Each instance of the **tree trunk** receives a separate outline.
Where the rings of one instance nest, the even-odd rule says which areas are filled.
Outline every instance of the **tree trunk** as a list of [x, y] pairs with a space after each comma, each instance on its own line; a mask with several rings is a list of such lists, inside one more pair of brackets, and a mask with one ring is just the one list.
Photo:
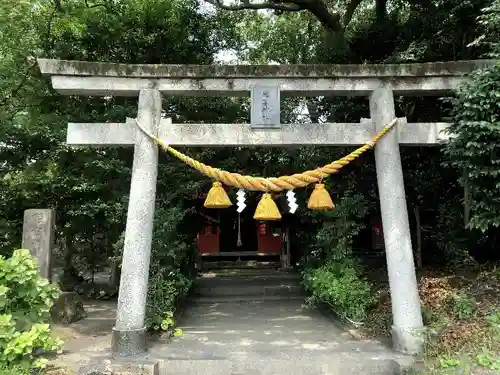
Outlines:
[[417, 246], [415, 254], [415, 260], [417, 269], [421, 269], [422, 267], [422, 232], [420, 214], [420, 210], [418, 205], [417, 205], [415, 206], [414, 207], [414, 212], [416, 223], [416, 232]]
[[112, 262], [111, 265], [111, 274], [109, 280], [109, 285], [116, 289], [118, 289], [120, 281], [121, 273], [121, 269], [120, 265], [116, 262]]
[[385, 20], [387, 16], [387, 1], [389, 0], [376, 0], [376, 4], [375, 9], [377, 22], [381, 22]]
[[309, 98], [311, 99], [307, 99], [307, 108], [309, 115], [309, 117], [312, 123], [319, 123], [319, 117], [318, 107], [315, 99], [313, 98]]
[[470, 220], [470, 208], [471, 196], [470, 185], [468, 181], [468, 176], [466, 171], [465, 170], [463, 174], [464, 184], [464, 228], [467, 228], [468, 225]]
[[83, 282], [84, 278], [79, 275], [76, 269], [73, 264], [74, 251], [72, 241], [71, 242], [72, 235], [67, 233], [63, 233], [63, 237], [61, 241], [61, 248], [63, 253], [64, 265], [63, 272], [61, 277], [59, 281], [59, 285], [63, 291], [72, 291], [75, 286]]

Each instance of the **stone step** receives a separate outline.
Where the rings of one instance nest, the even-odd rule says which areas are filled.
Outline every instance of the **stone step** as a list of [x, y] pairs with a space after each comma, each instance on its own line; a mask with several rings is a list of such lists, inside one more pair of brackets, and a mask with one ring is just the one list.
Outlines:
[[303, 298], [304, 294], [300, 281], [300, 274], [293, 272], [282, 272], [274, 270], [244, 270], [238, 269], [233, 272], [225, 271], [203, 272], [199, 276], [195, 281], [192, 290], [192, 296], [205, 297], [232, 297], [236, 296], [245, 297], [257, 297], [261, 298], [270, 297], [281, 297], [286, 298], [294, 296]]
[[202, 266], [204, 270], [215, 269], [273, 269], [275, 270], [281, 267], [281, 262], [267, 262], [245, 261], [240, 262], [234, 261], [216, 261], [212, 262], [208, 261], [203, 261]]
[[215, 359], [197, 360], [183, 359], [175, 360], [165, 360], [160, 363], [159, 370], [159, 375], [267, 375], [392, 375], [401, 374], [401, 366], [393, 359], [375, 359], [367, 358], [361, 354], [341, 353], [343, 354], [329, 355], [320, 360], [316, 359], [309, 360], [289, 358], [287, 359], [275, 360], [235, 358], [231, 360], [219, 360]]
[[276, 274], [258, 275], [215, 275], [214, 277], [210, 277], [203, 275], [199, 276], [194, 282], [194, 286], [224, 286], [228, 285], [236, 287], [242, 287], [255, 285], [259, 285], [263, 286], [268, 285], [301, 285], [301, 279], [299, 275], [295, 274]]
[[274, 278], [300, 278], [300, 274], [292, 269], [268, 269], [264, 268], [260, 269], [248, 268], [234, 268], [230, 269], [207, 270], [203, 272], [199, 272], [199, 278], [204, 279], [213, 278], [236, 277], [245, 278], [249, 277], [260, 278], [267, 278], [265, 277]]
[[192, 296], [203, 297], [227, 297], [231, 296], [238, 297], [236, 296], [245, 297], [278, 297], [301, 296], [305, 295], [303, 289], [300, 285], [250, 285], [242, 287], [238, 287], [234, 285], [226, 285], [224, 286], [197, 286], [192, 288]]
[[198, 296], [212, 297], [217, 296], [260, 296], [264, 297], [279, 296], [303, 295], [303, 291], [298, 277], [288, 275], [288, 277], [264, 277], [254, 277], [250, 276], [244, 277], [231, 276], [211, 278], [198, 278], [195, 282], [192, 289], [192, 294]]
[[253, 296], [240, 296], [234, 295], [232, 296], [191, 296], [188, 300], [189, 303], [194, 304], [208, 304], [231, 303], [261, 302], [274, 301], [283, 301], [284, 299], [297, 301], [304, 300], [305, 296], [301, 295], [274, 296], [255, 295]]

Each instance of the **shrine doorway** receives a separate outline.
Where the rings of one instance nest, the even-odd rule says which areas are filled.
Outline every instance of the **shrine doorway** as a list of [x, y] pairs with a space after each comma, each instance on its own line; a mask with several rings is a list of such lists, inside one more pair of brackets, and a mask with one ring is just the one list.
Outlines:
[[248, 197], [245, 208], [242, 213], [238, 214], [236, 205], [225, 209], [206, 209], [199, 207], [200, 211], [205, 218], [205, 224], [197, 236], [198, 267], [203, 269], [203, 264], [226, 264], [248, 262], [256, 263], [261, 265], [266, 264], [278, 267], [286, 267], [288, 263], [287, 258], [287, 249], [289, 249], [288, 232], [287, 227], [284, 221], [268, 222], [259, 222], [252, 217], [260, 197]]

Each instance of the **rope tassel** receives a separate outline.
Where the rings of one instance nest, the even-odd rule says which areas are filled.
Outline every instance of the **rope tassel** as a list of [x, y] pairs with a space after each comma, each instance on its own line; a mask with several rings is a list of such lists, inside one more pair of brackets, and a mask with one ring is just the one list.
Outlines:
[[217, 181], [214, 182], [212, 187], [209, 191], [207, 195], [206, 199], [204, 203], [204, 207], [209, 208], [227, 208], [233, 205], [229, 198], [221, 183]]
[[272, 197], [270, 193], [264, 193], [257, 207], [253, 218], [256, 220], [267, 221], [276, 221], [281, 219], [281, 215], [277, 206]]
[[309, 199], [308, 204], [308, 208], [314, 210], [321, 211], [332, 210], [335, 206], [330, 196], [323, 183], [317, 183]]

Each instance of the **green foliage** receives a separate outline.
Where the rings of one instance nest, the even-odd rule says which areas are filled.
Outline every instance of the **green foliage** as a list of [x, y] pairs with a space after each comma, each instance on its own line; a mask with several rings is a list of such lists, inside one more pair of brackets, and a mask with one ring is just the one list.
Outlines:
[[307, 265], [303, 272], [303, 282], [306, 288], [311, 294], [305, 303], [310, 306], [321, 304], [326, 304], [343, 317], [356, 320], [362, 320], [366, 318], [367, 309], [374, 303], [374, 297], [371, 292], [370, 284], [360, 276], [360, 268], [351, 253], [353, 240], [363, 227], [358, 220], [366, 215], [368, 205], [361, 195], [355, 195], [351, 197], [344, 197], [333, 212], [317, 214], [322, 216], [323, 224], [316, 234], [313, 250], [314, 259]]
[[192, 281], [180, 273], [170, 272], [167, 276], [160, 273], [153, 274], [149, 282], [147, 306], [147, 316], [146, 325], [148, 329], [153, 331], [164, 330], [171, 328], [174, 322], [166, 324], [166, 319], [172, 318], [169, 316], [176, 308], [180, 298], [184, 297], [188, 293]]
[[[23, 210], [34, 206], [55, 208], [57, 215], [56, 257], [69, 274], [91, 273], [107, 266], [110, 257], [120, 262], [132, 157], [131, 149], [105, 149], [71, 148], [64, 145], [66, 122], [120, 122], [136, 113], [137, 103], [134, 98], [61, 97], [51, 89], [49, 80], [40, 77], [34, 58], [40, 56], [63, 59], [97, 60], [130, 63], [175, 63], [211, 64], [222, 49], [233, 49], [249, 62], [307, 63], [440, 61], [475, 58], [491, 51], [498, 40], [498, 0], [450, 0], [438, 2], [395, 1], [383, 12], [377, 12], [371, 4], [363, 2], [355, 12], [346, 33], [337, 39], [324, 34], [320, 23], [308, 12], [285, 12], [281, 15], [252, 12], [202, 12], [197, 0], [142, 0], [106, 1], [91, 7], [83, 0], [62, 1], [62, 11], [55, 11], [51, 2], [3, 0], [0, 6], [0, 166], [0, 253], [7, 254], [20, 242]], [[157, 208], [151, 270], [148, 316], [163, 319], [189, 287], [195, 225], [189, 225], [195, 218], [196, 205], [184, 199], [207, 189], [210, 181], [162, 154], [157, 191]], [[361, 192], [347, 204], [343, 200], [332, 214], [304, 214], [300, 216], [300, 245], [310, 245], [310, 266], [323, 270], [325, 283], [331, 277], [350, 277], [328, 267], [335, 260], [345, 265], [347, 275], [360, 272], [350, 253], [353, 238], [359, 235], [362, 220], [374, 211], [370, 204], [377, 202], [374, 165], [369, 156], [342, 171], [342, 177], [328, 180], [330, 190], [340, 195], [354, 191]], [[461, 192], [455, 184], [455, 174], [449, 176], [427, 149], [421, 152], [412, 147], [411, 152], [402, 150], [409, 207], [419, 206], [422, 212], [432, 212], [422, 222], [429, 239], [448, 255], [447, 259], [463, 259], [475, 237], [461, 230]], [[306, 147], [282, 150], [252, 148], [187, 150], [193, 155], [225, 169], [269, 176], [312, 168], [330, 161], [346, 149]], [[164, 97], [163, 109], [175, 122], [218, 123], [248, 123], [248, 99]], [[282, 107], [285, 122], [319, 121], [322, 117], [329, 121], [354, 122], [369, 115], [366, 98], [285, 98]], [[398, 110], [415, 121], [435, 121], [440, 109], [435, 100], [412, 99], [397, 100]], [[488, 37], [471, 49], [464, 47], [482, 33]], [[307, 104], [311, 116], [300, 116], [298, 104]], [[486, 6], [479, 23], [473, 22]], [[443, 191], [436, 196], [436, 185]], [[304, 200], [306, 191], [297, 193]]]
[[34, 356], [34, 350], [41, 349], [47, 351], [54, 351], [60, 348], [61, 342], [51, 336], [49, 325], [50, 310], [59, 294], [57, 287], [48, 283], [49, 282], [39, 276], [37, 263], [26, 249], [14, 251], [13, 255], [10, 259], [0, 258], [0, 365], [13, 366], [18, 365], [27, 370], [32, 366], [43, 367], [45, 363], [42, 359]]
[[365, 319], [367, 314], [367, 309], [376, 301], [371, 291], [370, 284], [359, 276], [359, 272], [355, 268], [350, 262], [329, 262], [317, 268], [311, 269], [307, 269], [304, 273], [303, 278], [304, 285], [312, 294], [307, 300], [307, 304], [311, 306], [323, 303], [327, 304], [336, 312], [344, 318], [348, 318], [357, 321], [361, 321]]
[[425, 326], [438, 325], [442, 325], [444, 321], [444, 317], [438, 312], [433, 309], [429, 306], [425, 304], [422, 304], [422, 315], [423, 321]]
[[13, 367], [11, 366], [4, 366], [0, 364], [0, 375], [30, 375], [30, 371], [18, 366]]
[[500, 369], [500, 357], [497, 355], [489, 353], [482, 353], [476, 356], [476, 358], [477, 364], [484, 368], [486, 368], [493, 371], [499, 371]]
[[449, 356], [440, 356], [439, 360], [438, 358], [439, 364], [439, 365], [442, 369], [446, 369], [455, 368], [461, 365], [461, 361], [459, 359]]
[[147, 328], [154, 331], [170, 329], [173, 324], [165, 324], [166, 320], [171, 319], [170, 314], [175, 311], [179, 302], [187, 293], [191, 286], [191, 270], [194, 251], [194, 244], [188, 244], [186, 238], [179, 234], [178, 227], [184, 218], [186, 213], [181, 207], [158, 208], [156, 215], [154, 237], [152, 248], [152, 255], [147, 304]]
[[351, 257], [352, 244], [354, 239], [365, 226], [361, 221], [368, 213], [369, 203], [362, 194], [355, 194], [351, 196], [348, 195], [341, 198], [340, 202], [336, 202], [336, 206], [334, 210], [323, 213], [313, 213], [313, 218], [317, 220], [319, 227], [311, 240], [310, 249], [311, 253], [314, 257], [312, 260], [313, 263], [319, 260], [323, 261], [340, 261]]
[[500, 311], [493, 313], [487, 317], [487, 321], [489, 325], [493, 328], [500, 329]]
[[471, 80], [463, 85], [457, 92], [457, 97], [450, 99], [453, 106], [453, 123], [448, 132], [458, 135], [445, 148], [445, 153], [447, 157], [447, 164], [460, 171], [464, 171], [465, 177], [460, 180], [462, 185], [468, 185], [471, 191], [471, 216], [468, 226], [472, 229], [477, 229], [485, 232], [492, 228], [500, 226], [500, 200], [497, 195], [492, 193], [500, 187], [500, 161], [498, 157], [500, 153], [500, 64], [492, 68], [476, 72], [471, 75]]
[[470, 319], [473, 315], [476, 310], [477, 306], [476, 301], [471, 297], [464, 295], [451, 294], [446, 301], [452, 312], [455, 317], [460, 320]]
[[[187, 210], [178, 205], [171, 207], [158, 207], [155, 214], [155, 221], [149, 282], [148, 287], [146, 328], [152, 331], [159, 331], [171, 329], [174, 323], [168, 323], [179, 302], [188, 292], [192, 283], [192, 273], [194, 250], [194, 242], [188, 243], [188, 237], [179, 232], [179, 227], [186, 217]], [[121, 254], [124, 238], [123, 233], [120, 239], [114, 246], [115, 252], [114, 262], [121, 263]], [[196, 225], [191, 225], [196, 233]]]
[[489, 57], [496, 58], [500, 57], [500, 42], [498, 37], [500, 34], [500, 0], [494, 0], [490, 5], [482, 9], [482, 14], [478, 18], [478, 22], [483, 28], [484, 32], [475, 39], [470, 45], [486, 45], [489, 51], [487, 54]]
[[181, 328], [175, 328], [175, 321], [173, 312], [168, 311], [160, 316], [158, 315], [154, 317], [154, 319], [147, 321], [147, 327], [150, 331], [155, 332], [163, 331], [167, 332], [172, 331], [173, 336], [177, 337], [182, 336], [183, 332]]

